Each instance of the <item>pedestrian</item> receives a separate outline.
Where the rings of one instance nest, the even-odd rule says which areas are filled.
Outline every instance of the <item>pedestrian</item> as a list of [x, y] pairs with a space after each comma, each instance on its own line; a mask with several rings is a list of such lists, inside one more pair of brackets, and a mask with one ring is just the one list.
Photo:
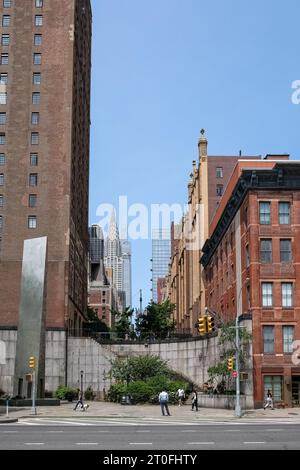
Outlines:
[[195, 389], [193, 389], [192, 394], [192, 412], [194, 409], [194, 407], [197, 412], [198, 410], [198, 397], [197, 393]]
[[74, 409], [75, 412], [77, 408], [80, 403], [82, 411], [84, 409], [83, 398], [83, 392], [78, 389], [77, 392], [78, 390], [78, 400]]
[[266, 404], [265, 402], [264, 409], [265, 409], [269, 407], [273, 410], [274, 410], [273, 400], [273, 396], [270, 390], [271, 389], [268, 389], [267, 393]]
[[185, 394], [184, 390], [181, 388], [179, 388], [177, 392], [178, 398], [178, 406], [180, 406], [184, 404]]
[[168, 406], [169, 397], [168, 393], [164, 390], [159, 394], [159, 401], [161, 408], [162, 415], [165, 416], [165, 410], [167, 414], [169, 417], [170, 415], [170, 414]]

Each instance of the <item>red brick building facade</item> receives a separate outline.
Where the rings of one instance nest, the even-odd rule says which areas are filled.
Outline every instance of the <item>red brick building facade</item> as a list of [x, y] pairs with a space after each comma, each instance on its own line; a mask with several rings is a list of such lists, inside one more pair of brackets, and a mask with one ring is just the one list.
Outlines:
[[43, 236], [48, 236], [47, 291], [46, 321], [49, 328], [80, 330], [85, 314], [87, 302], [88, 203], [90, 106], [91, 36], [91, 9], [89, 0], [25, 0], [15, 0], [11, 2], [0, 2], [2, 44], [0, 53], [7, 58], [0, 64], [0, 133], [3, 143], [0, 147], [0, 240], [1, 244], [0, 263], [0, 327], [17, 327], [18, 318], [23, 240]]
[[288, 156], [270, 156], [260, 162], [239, 162], [232, 176], [218, 210], [210, 225], [210, 236], [203, 248], [202, 264], [204, 268], [207, 306], [218, 313], [225, 321], [235, 319], [237, 314], [243, 324], [243, 319], [252, 319], [252, 354], [254, 407], [262, 406], [267, 390], [272, 390], [275, 401], [283, 401], [288, 404], [299, 405], [300, 393], [300, 360], [294, 348], [294, 341], [300, 338], [300, 163], [293, 161], [286, 161]]

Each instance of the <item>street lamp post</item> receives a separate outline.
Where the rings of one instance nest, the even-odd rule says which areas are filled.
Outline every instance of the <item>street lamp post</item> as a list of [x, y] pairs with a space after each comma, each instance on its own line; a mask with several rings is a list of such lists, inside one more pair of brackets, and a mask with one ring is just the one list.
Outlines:
[[237, 314], [236, 319], [235, 331], [236, 333], [236, 355], [235, 359], [236, 363], [236, 397], [235, 410], [235, 414], [237, 417], [241, 417], [240, 395], [240, 362], [239, 353], [240, 345], [239, 324], [238, 326], [239, 318]]
[[82, 370], [80, 371], [81, 385], [81, 394], [83, 394], [83, 377], [84, 371]]

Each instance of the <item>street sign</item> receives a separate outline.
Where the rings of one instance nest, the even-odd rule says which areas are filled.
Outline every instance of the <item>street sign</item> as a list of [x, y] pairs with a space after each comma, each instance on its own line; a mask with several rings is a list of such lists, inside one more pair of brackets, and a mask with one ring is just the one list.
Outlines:
[[236, 378], [237, 376], [237, 372], [235, 371], [233, 371], [231, 375], [232, 377]]

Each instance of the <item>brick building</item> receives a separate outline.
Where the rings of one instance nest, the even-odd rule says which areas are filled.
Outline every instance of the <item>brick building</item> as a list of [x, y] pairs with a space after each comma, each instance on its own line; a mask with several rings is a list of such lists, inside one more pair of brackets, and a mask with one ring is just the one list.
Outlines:
[[203, 129], [198, 142], [199, 162], [193, 161], [192, 171], [188, 185], [188, 198], [189, 210], [178, 225], [171, 225], [171, 264], [168, 279], [168, 297], [176, 306], [174, 317], [178, 330], [189, 332], [197, 335], [196, 323], [199, 316], [206, 306], [205, 295], [205, 290], [200, 259], [202, 254], [201, 249], [209, 234], [209, 223], [218, 209], [224, 193], [236, 164], [240, 160], [254, 159], [259, 161], [260, 157], [232, 156], [207, 156], [207, 149], [208, 143]]
[[55, 330], [65, 330], [80, 331], [84, 319], [87, 302], [88, 203], [90, 108], [91, 32], [92, 13], [89, 0], [10, 0], [0, 4], [1, 26], [0, 103], [0, 265], [0, 328], [15, 328], [18, 323], [23, 240], [43, 236], [48, 236], [47, 289], [46, 322], [48, 328]]
[[272, 390], [275, 401], [283, 401], [288, 404], [299, 405], [300, 391], [300, 359], [293, 350], [293, 341], [300, 338], [300, 201], [300, 162], [289, 161], [287, 155], [267, 155], [266, 159], [259, 161], [239, 161], [227, 186], [225, 193], [209, 228], [209, 237], [204, 246], [201, 262], [204, 269], [206, 300], [207, 306], [218, 313], [225, 321], [239, 317], [242, 325], [246, 319], [252, 330], [253, 401], [255, 407], [261, 407], [268, 388]]

